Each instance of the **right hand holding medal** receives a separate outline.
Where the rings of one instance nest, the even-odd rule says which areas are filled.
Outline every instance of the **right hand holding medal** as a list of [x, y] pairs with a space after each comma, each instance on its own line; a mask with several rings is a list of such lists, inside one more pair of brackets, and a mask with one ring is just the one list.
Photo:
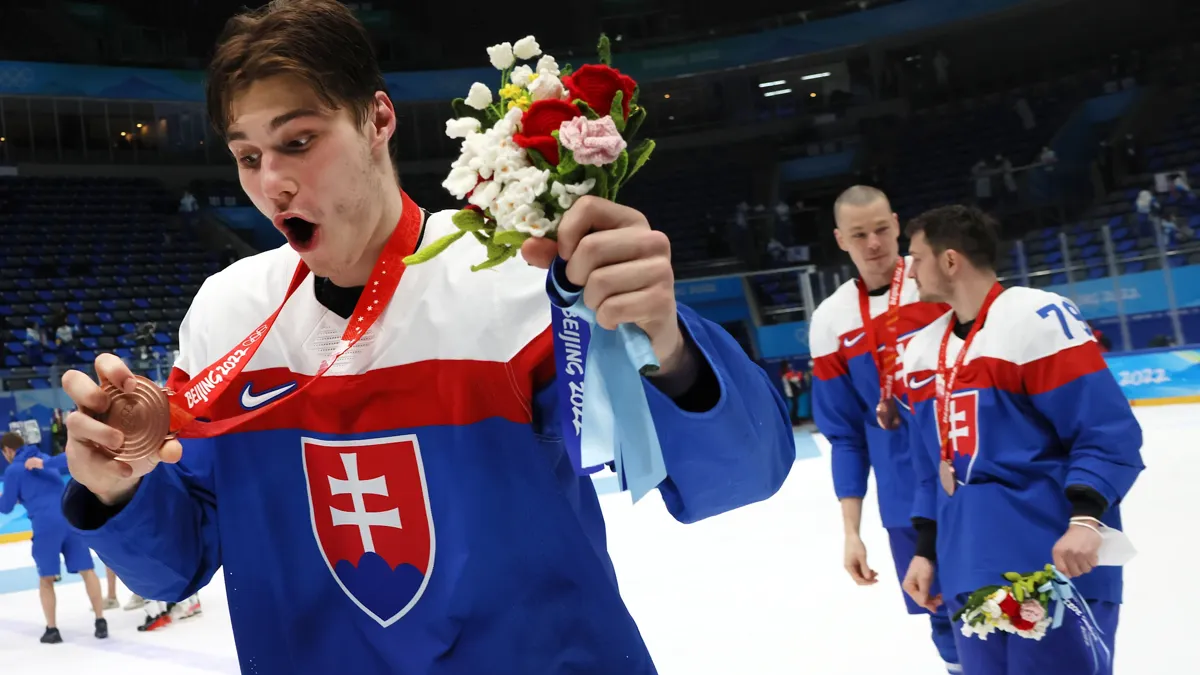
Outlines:
[[[123, 393], [132, 395], [138, 390], [140, 381], [120, 358], [112, 354], [100, 354], [95, 361], [95, 369], [100, 382], [110, 386], [108, 391], [84, 373], [76, 370], [67, 371], [62, 378], [63, 389], [78, 407], [66, 419], [68, 437], [65, 449], [70, 475], [104, 503], [111, 505], [122, 503], [131, 497], [141, 478], [152, 470], [161, 461], [175, 463], [182, 457], [182, 446], [176, 439], [167, 440], [156, 449], [133, 461], [122, 461], [114, 458], [115, 451], [126, 445], [126, 434], [101, 420], [108, 414], [118, 395]], [[135, 430], [126, 430], [132, 435]]]

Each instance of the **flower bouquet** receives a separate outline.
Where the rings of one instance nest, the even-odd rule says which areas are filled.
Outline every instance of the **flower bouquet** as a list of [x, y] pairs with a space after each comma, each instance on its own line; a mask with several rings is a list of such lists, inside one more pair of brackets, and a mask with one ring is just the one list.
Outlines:
[[[462, 139], [461, 152], [442, 185], [458, 199], [466, 199], [469, 205], [452, 217], [458, 230], [404, 260], [410, 265], [428, 261], [468, 233], [487, 247], [487, 260], [472, 267], [473, 271], [494, 267], [517, 255], [526, 238], [537, 237], [554, 238], [562, 216], [581, 195], [594, 195], [615, 201], [619, 191], [649, 159], [656, 144], [648, 139], [633, 145], [647, 111], [637, 104], [638, 88], [636, 81], [611, 67], [610, 43], [603, 35], [598, 43], [599, 63], [583, 65], [575, 71], [568, 65], [560, 67], [552, 55], [544, 55], [533, 35], [511, 44], [506, 42], [487, 49], [491, 64], [502, 73], [496, 95], [484, 84], [474, 82], [466, 98], [452, 101], [455, 117], [446, 122], [447, 136]], [[535, 65], [517, 65], [540, 56]]]
[[961, 621], [961, 632], [965, 637], [978, 636], [982, 641], [997, 630], [1040, 641], [1050, 630], [1059, 628], [1063, 624], [1064, 610], [1070, 610], [1077, 618], [1097, 664], [1100, 654], [1107, 660], [1112, 658], [1087, 603], [1078, 596], [1071, 581], [1052, 565], [1048, 563], [1043, 570], [1023, 575], [1012, 571], [1002, 575], [1009, 585], [985, 586], [972, 593], [963, 607], [951, 619], [956, 622]]

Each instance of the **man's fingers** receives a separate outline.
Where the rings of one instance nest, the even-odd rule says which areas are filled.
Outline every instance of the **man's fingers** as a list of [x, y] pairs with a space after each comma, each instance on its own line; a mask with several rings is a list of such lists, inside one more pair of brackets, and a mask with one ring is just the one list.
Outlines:
[[543, 269], [549, 269], [554, 259], [558, 254], [558, 245], [556, 241], [545, 238], [533, 237], [524, 242], [521, 249], [521, 256], [529, 265]]
[[101, 382], [108, 382], [127, 393], [131, 393], [136, 385], [133, 374], [127, 365], [114, 354], [106, 353], [98, 356], [95, 362], [96, 372]]
[[171, 464], [177, 463], [182, 458], [182, 444], [177, 440], [170, 440], [165, 443], [158, 453], [158, 459], [164, 462]]
[[73, 411], [67, 417], [65, 423], [68, 430], [69, 437], [73, 440], [81, 442], [91, 442], [106, 448], [120, 448], [124, 441], [124, 437], [121, 432], [79, 411]]
[[568, 280], [579, 286], [583, 286], [591, 283], [591, 276], [594, 271], [621, 263], [662, 257], [669, 269], [670, 251], [670, 242], [668, 236], [659, 231], [647, 229], [634, 232], [614, 230], [595, 232], [588, 235], [577, 244], [570, 258], [563, 255], [568, 262], [566, 269]]
[[68, 370], [62, 377], [63, 390], [74, 403], [80, 408], [99, 413], [106, 412], [110, 403], [109, 398], [97, 384], [86, 374], [77, 370]]
[[644, 216], [636, 210], [595, 196], [587, 195], [577, 200], [563, 216], [557, 231], [558, 253], [563, 259], [569, 261], [574, 254], [581, 240], [592, 231], [617, 229], [627, 227], [641, 227], [649, 230], [649, 225]]

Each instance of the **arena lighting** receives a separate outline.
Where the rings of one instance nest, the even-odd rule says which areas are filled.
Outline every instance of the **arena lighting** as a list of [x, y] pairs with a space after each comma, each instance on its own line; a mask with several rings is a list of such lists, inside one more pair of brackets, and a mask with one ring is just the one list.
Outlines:
[[770, 91], [763, 93], [764, 97], [770, 97], [790, 93], [792, 92], [792, 89], [783, 89]]
[[787, 80], [776, 80], [774, 81], [764, 82], [757, 85], [761, 88], [766, 88], [785, 84]]
[[808, 75], [801, 77], [802, 81], [806, 81], [823, 78], [831, 76], [831, 72], [824, 72], [822, 73], [816, 73]]

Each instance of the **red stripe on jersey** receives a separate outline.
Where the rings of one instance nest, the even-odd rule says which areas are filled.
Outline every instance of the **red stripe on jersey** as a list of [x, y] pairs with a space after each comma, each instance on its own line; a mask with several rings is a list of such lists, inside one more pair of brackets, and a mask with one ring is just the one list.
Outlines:
[[[497, 416], [520, 424], [532, 421], [531, 402], [534, 375], [521, 363], [447, 360], [422, 362], [373, 370], [361, 375], [345, 376], [324, 375], [298, 398], [284, 401], [237, 427], [231, 433], [266, 430], [302, 428], [315, 433], [367, 433], [392, 429], [428, 426], [464, 426]], [[226, 419], [246, 412], [241, 403], [246, 394], [254, 397], [295, 382], [297, 388], [305, 385], [312, 376], [294, 374], [284, 367], [242, 372], [212, 408], [213, 419]], [[171, 374], [170, 383], [187, 382], [187, 375], [177, 370]], [[538, 349], [534, 346], [521, 352], [532, 354]]]
[[840, 353], [834, 353], [817, 357], [812, 361], [813, 371], [813, 376], [822, 381], [832, 380], [847, 374], [846, 362]]
[[[1035, 395], [1049, 392], [1084, 376], [1107, 369], [1107, 365], [1095, 342], [1087, 342], [1022, 365], [992, 357], [980, 357], [961, 367], [955, 391], [975, 389], [995, 389], [1014, 394]], [[914, 403], [932, 399], [936, 391], [936, 385], [931, 382], [914, 390], [911, 386], [912, 382], [922, 384], [936, 373], [932, 370], [924, 370], [909, 374], [909, 400]]]
[[1025, 364], [1022, 368], [1024, 376], [1025, 389], [1029, 395], [1035, 395], [1051, 391], [1082, 377], [1097, 372], [1107, 370], [1108, 366], [1104, 359], [1097, 343], [1089, 341]]
[[[914, 302], [899, 307], [900, 314], [897, 326], [897, 336], [903, 336], [912, 334], [938, 319], [950, 309], [948, 305], [922, 302]], [[838, 349], [843, 355], [846, 361], [867, 353], [869, 349], [869, 341], [865, 339], [862, 329], [858, 328], [839, 336], [838, 341]], [[877, 345], [882, 345], [886, 335], [886, 312], [871, 318], [871, 327], [875, 334]]]

